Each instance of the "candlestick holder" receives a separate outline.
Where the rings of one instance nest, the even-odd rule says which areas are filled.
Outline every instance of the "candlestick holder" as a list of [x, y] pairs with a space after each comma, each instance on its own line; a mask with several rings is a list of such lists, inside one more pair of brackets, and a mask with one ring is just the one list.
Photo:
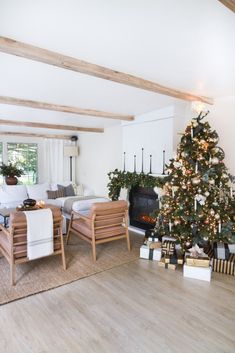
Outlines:
[[144, 171], [144, 163], [143, 158], [144, 148], [142, 148], [142, 164], [141, 162], [142, 166], [141, 169], [141, 173], [145, 172]]
[[165, 150], [163, 150], [163, 170], [162, 175], [165, 175]]
[[123, 172], [127, 171], [125, 169], [125, 164], [126, 152], [124, 152], [124, 163]]
[[152, 174], [152, 155], [150, 155], [150, 163], [149, 174]]

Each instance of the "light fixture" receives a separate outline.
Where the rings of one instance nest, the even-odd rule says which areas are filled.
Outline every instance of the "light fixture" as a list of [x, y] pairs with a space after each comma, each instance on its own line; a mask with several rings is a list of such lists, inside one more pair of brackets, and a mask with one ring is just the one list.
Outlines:
[[65, 145], [64, 148], [64, 155], [65, 157], [69, 157], [70, 159], [70, 181], [72, 181], [72, 159], [73, 157], [77, 157], [78, 155], [78, 146]]

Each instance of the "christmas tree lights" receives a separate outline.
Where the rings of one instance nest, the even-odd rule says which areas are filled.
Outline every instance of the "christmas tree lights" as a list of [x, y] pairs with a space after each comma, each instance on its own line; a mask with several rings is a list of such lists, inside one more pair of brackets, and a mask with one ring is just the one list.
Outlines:
[[195, 244], [207, 241], [230, 241], [232, 234], [234, 223], [234, 206], [231, 182], [231, 178], [224, 163], [224, 152], [221, 148], [217, 146], [219, 138], [217, 132], [211, 128], [208, 122], [203, 120], [208, 113], [204, 114], [201, 112], [186, 128], [177, 150], [177, 156], [171, 160], [167, 168], [168, 175], [164, 186], [165, 194], [162, 200], [162, 206], [159, 212], [157, 227], [159, 227], [159, 219], [166, 230], [179, 241], [183, 249], [190, 247]]

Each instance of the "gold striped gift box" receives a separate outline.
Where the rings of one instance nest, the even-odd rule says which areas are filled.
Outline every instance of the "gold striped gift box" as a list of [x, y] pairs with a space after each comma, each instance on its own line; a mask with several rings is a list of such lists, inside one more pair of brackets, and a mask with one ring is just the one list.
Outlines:
[[212, 267], [213, 271], [226, 274], [233, 275], [234, 277], [235, 273], [235, 254], [230, 254], [229, 259], [227, 260], [218, 259], [214, 258], [212, 260]]

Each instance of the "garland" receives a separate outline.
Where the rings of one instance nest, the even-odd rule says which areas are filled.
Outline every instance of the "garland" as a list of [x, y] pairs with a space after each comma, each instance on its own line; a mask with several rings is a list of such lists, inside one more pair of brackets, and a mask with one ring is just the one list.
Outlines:
[[130, 189], [133, 187], [151, 187], [149, 188], [160, 187], [160, 188], [164, 185], [165, 181], [164, 178], [151, 176], [152, 175], [141, 173], [139, 174], [135, 172], [126, 172], [116, 169], [113, 171], [108, 173], [109, 180], [110, 180], [107, 186], [109, 191], [109, 197], [114, 201], [119, 199], [121, 188], [125, 188]]

